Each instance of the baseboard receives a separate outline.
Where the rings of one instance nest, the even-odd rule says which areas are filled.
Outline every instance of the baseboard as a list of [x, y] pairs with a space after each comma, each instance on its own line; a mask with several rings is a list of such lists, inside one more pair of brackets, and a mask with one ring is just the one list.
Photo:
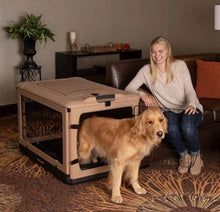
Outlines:
[[7, 116], [11, 114], [17, 114], [17, 104], [12, 104], [8, 105], [0, 106], [0, 117]]

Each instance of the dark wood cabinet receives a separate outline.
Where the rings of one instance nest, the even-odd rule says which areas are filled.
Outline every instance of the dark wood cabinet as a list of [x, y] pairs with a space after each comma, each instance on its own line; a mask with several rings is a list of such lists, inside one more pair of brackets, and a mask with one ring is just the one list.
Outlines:
[[88, 57], [106, 55], [111, 55], [118, 54], [120, 60], [126, 59], [130, 59], [141, 58], [142, 56], [142, 51], [140, 50], [130, 49], [132, 50], [126, 51], [107, 52], [101, 53], [93, 53], [78, 51], [73, 52], [69, 51], [61, 52], [57, 52], [55, 53], [56, 65], [56, 78], [66, 78], [70, 77], [77, 76], [83, 77], [88, 79], [91, 80], [104, 83], [105, 81], [105, 68], [103, 67], [98, 67], [84, 70], [80, 69], [77, 69], [78, 58], [83, 57]]

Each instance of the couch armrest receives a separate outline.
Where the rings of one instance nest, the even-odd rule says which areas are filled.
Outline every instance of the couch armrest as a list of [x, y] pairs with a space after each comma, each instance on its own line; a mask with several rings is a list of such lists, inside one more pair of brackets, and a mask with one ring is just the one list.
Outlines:
[[111, 62], [106, 64], [106, 81], [108, 85], [114, 87], [124, 90], [125, 88], [128, 84], [135, 76], [139, 70], [141, 68], [145, 65], [149, 63], [149, 59], [131, 59], [127, 60], [122, 60]]
[[200, 98], [199, 100], [202, 105], [203, 105], [204, 109], [213, 110], [219, 110], [220, 112], [220, 99], [216, 99], [204, 98]]
[[220, 120], [220, 99], [212, 99], [204, 98], [200, 98], [199, 100], [202, 105], [205, 111], [206, 110], [212, 111], [213, 115], [213, 117], [214, 121], [215, 121], [219, 122]]

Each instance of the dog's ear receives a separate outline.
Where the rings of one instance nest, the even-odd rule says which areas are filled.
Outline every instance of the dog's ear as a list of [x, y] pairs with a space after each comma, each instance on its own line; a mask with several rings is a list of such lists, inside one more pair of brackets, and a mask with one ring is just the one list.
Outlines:
[[141, 117], [138, 117], [133, 126], [130, 130], [130, 133], [132, 137], [136, 137], [140, 135], [142, 133], [143, 129], [143, 121]]
[[164, 133], [168, 133], [168, 121], [166, 117], [164, 115], [163, 128]]

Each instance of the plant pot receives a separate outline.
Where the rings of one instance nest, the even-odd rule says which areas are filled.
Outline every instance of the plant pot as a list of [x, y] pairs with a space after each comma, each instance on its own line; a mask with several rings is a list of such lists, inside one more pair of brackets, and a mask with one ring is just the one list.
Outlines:
[[37, 41], [29, 38], [27, 38], [23, 40], [24, 48], [23, 52], [26, 57], [27, 57], [25, 63], [24, 62], [23, 68], [36, 68], [37, 66], [37, 65], [33, 59], [33, 57], [36, 53], [35, 46], [36, 42]]

